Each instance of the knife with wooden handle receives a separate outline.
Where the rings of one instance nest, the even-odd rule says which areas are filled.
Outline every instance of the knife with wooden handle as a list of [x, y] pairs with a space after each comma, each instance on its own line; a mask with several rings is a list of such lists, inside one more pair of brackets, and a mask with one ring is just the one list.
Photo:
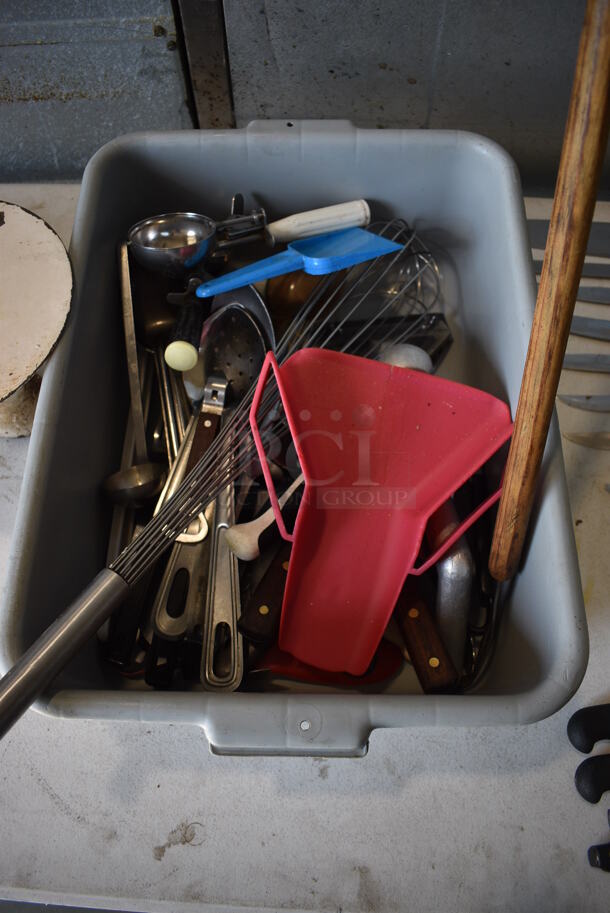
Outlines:
[[238, 623], [238, 627], [244, 637], [258, 646], [269, 646], [277, 640], [286, 578], [291, 550], [291, 543], [282, 540], [282, 544], [270, 564], [266, 572], [254, 590], [243, 611]]
[[458, 674], [440, 637], [433, 616], [424, 599], [418, 591], [416, 584], [408, 577], [396, 604], [395, 614], [413, 666], [421, 686], [425, 694], [452, 690], [457, 683]]

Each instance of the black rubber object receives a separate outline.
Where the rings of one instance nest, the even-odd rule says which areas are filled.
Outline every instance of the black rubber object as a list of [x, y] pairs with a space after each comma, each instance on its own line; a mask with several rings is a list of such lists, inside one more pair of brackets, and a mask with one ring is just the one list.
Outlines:
[[605, 843], [607, 844], [595, 845], [588, 848], [588, 859], [591, 866], [599, 868], [604, 871], [610, 872], [610, 843]]
[[610, 740], [610, 703], [582, 708], [575, 712], [570, 719], [567, 726], [567, 732], [570, 742], [576, 749], [584, 753], [590, 753], [597, 741]]
[[579, 793], [583, 798], [592, 803], [597, 803], [605, 791], [610, 790], [610, 754], [589, 757], [580, 764], [575, 773], [575, 784]]
[[199, 348], [203, 324], [205, 318], [209, 312], [209, 307], [201, 306], [199, 299], [197, 302], [192, 304], [182, 306], [179, 311], [176, 323], [170, 337], [170, 341], [183, 341], [188, 343], [194, 347], [198, 353]]

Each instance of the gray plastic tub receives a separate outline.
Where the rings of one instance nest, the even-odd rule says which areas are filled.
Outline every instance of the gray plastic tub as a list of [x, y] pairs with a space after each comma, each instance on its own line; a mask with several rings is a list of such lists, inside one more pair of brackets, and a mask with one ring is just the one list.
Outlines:
[[[442, 266], [447, 309], [456, 340], [443, 372], [508, 399], [515, 411], [535, 295], [519, 179], [513, 161], [495, 144], [478, 136], [459, 132], [359, 130], [346, 121], [327, 122], [255, 122], [243, 130], [139, 134], [118, 139], [101, 149], [86, 166], [70, 249], [75, 273], [75, 297], [70, 325], [45, 374], [26, 467], [6, 595], [0, 615], [0, 664], [3, 671], [103, 566], [110, 511], [99, 495], [99, 481], [117, 465], [127, 398], [118, 291], [116, 246], [132, 223], [153, 213], [190, 209], [221, 218], [234, 192], [253, 193], [271, 217], [362, 196], [370, 201], [375, 217], [399, 215], [410, 221], [433, 248]], [[503, 626], [495, 660], [479, 692], [466, 696], [422, 696], [410, 678], [401, 687], [407, 693], [338, 695], [305, 693], [216, 695], [197, 692], [156, 692], [124, 682], [99, 660], [95, 643], [88, 644], [36, 706], [50, 715], [137, 721], [161, 720], [202, 726], [215, 753], [358, 755], [364, 753], [372, 729], [440, 724], [473, 725], [531, 722], [552, 714], [572, 696], [584, 673], [588, 653], [585, 617], [557, 426], [554, 421], [545, 460], [540, 496], [524, 566], [507, 593]]]

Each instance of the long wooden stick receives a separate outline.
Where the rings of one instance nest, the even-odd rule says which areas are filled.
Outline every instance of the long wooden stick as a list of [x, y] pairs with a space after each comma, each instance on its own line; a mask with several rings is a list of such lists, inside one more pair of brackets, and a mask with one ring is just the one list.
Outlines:
[[494, 578], [501, 581], [512, 577], [517, 570], [534, 497], [537, 479], [552, 415], [594, 208], [597, 186], [608, 137], [610, 66], [610, 0], [589, 0], [582, 31], [541, 278], [503, 487], [490, 554], [489, 569]]

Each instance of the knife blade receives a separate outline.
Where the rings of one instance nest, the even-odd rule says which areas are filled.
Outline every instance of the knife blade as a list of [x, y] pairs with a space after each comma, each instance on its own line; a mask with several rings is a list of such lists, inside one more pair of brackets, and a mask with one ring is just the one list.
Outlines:
[[567, 370], [575, 370], [593, 372], [610, 373], [610, 355], [600, 354], [569, 354], [564, 357], [563, 368]]
[[584, 410], [596, 412], [610, 412], [610, 396], [598, 395], [573, 395], [559, 394], [558, 398], [567, 405]]
[[563, 432], [563, 436], [569, 440], [580, 445], [601, 450], [610, 450], [610, 432], [601, 432], [581, 433]]
[[575, 316], [572, 320], [570, 334], [607, 341], [610, 341], [610, 321], [580, 316]]

